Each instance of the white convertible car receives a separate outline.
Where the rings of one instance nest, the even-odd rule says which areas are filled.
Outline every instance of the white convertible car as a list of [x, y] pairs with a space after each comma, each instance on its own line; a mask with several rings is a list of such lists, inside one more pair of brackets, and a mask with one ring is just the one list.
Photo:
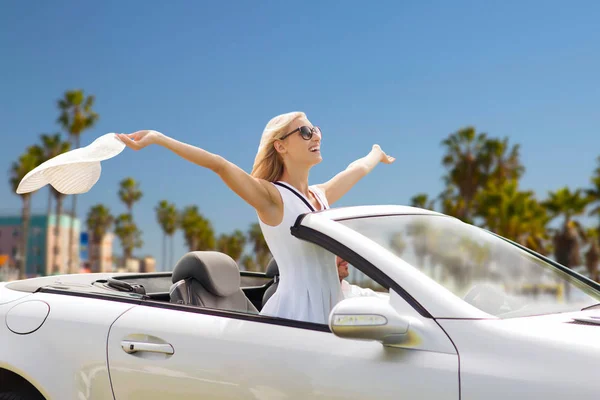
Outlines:
[[487, 399], [600, 399], [600, 286], [569, 269], [491, 233], [442, 214], [404, 206], [365, 206], [334, 209], [302, 215], [291, 229], [297, 239], [307, 241], [323, 262], [323, 268], [335, 268], [335, 255], [347, 260], [355, 270], [352, 283], [382, 292], [386, 295], [343, 298], [332, 310], [327, 325], [259, 315], [263, 303], [277, 288], [276, 264], [272, 264], [266, 274], [241, 272], [231, 257], [215, 252], [186, 253], [170, 273], [124, 274], [86, 274], [43, 277], [0, 284], [0, 400], [37, 399], [145, 399], [345, 399]]

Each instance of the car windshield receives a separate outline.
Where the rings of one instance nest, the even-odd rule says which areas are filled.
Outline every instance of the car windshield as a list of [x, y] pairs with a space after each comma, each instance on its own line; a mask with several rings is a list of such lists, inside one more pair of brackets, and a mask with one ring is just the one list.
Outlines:
[[519, 317], [562, 312], [577, 311], [600, 302], [600, 292], [540, 258], [482, 229], [447, 216], [429, 215], [388, 215], [337, 221], [371, 239], [472, 305], [485, 312], [501, 318]]

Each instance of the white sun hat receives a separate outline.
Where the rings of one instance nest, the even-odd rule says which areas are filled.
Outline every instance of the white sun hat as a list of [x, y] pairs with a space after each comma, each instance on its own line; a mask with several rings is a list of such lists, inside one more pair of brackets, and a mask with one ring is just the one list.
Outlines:
[[125, 149], [125, 144], [113, 133], [108, 133], [98, 138], [86, 147], [75, 149], [56, 156], [46, 161], [28, 173], [21, 181], [16, 191], [17, 195], [32, 192], [41, 188], [47, 184], [51, 185], [59, 192], [66, 195], [87, 193], [100, 178], [101, 170], [101, 162], [117, 155]]

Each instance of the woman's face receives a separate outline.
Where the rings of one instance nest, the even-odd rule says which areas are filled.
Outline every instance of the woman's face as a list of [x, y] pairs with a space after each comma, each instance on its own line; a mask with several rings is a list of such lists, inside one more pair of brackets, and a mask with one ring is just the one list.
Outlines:
[[275, 143], [276, 149], [289, 163], [312, 166], [317, 164], [322, 161], [320, 149], [321, 141], [321, 137], [320, 133], [313, 133], [312, 137], [308, 140], [304, 138], [298, 129], [303, 126], [313, 129], [313, 125], [305, 118], [300, 118], [293, 121], [288, 127], [282, 136], [294, 131], [296, 131], [285, 138]]

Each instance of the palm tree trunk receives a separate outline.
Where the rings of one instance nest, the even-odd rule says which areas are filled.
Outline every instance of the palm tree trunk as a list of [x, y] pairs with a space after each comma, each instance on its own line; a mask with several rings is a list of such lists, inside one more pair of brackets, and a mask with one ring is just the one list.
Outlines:
[[49, 221], [51, 213], [52, 213], [52, 204], [53, 196], [52, 189], [49, 185], [48, 190], [48, 195], [47, 214], [47, 221]]
[[[71, 222], [69, 234], [68, 257], [68, 273], [75, 273], [73, 258], [73, 249], [74, 241], [75, 225], [76, 211], [77, 199], [77, 195], [73, 195], [72, 207], [71, 216]], [[79, 134], [74, 136], [75, 142], [75, 147], [76, 149], [80, 147], [80, 138]]]
[[174, 239], [172, 234], [170, 237], [170, 255], [169, 264], [170, 268], [167, 270], [172, 270], [174, 266], [173, 253], [174, 255]]
[[26, 195], [22, 197], [23, 201], [22, 216], [22, 230], [21, 241], [19, 273], [19, 279], [25, 279], [26, 275], [27, 259], [27, 254], [28, 234], [30, 219], [30, 203], [31, 195]]
[[162, 265], [160, 268], [161, 272], [165, 270], [166, 259], [167, 255], [167, 235], [163, 231], [162, 255]]
[[91, 267], [91, 272], [100, 272], [101, 268], [101, 259], [100, 255], [101, 249], [102, 239], [94, 238], [93, 242], [93, 261]]
[[127, 247], [125, 248], [124, 249], [124, 254], [125, 259], [124, 261], [126, 265], [127, 260], [129, 260], [131, 258], [132, 250], [131, 248]]
[[56, 214], [54, 232], [55, 240], [53, 252], [53, 265], [52, 263], [53, 272], [60, 272], [61, 269], [56, 260], [61, 249], [61, 244], [60, 227], [61, 217], [63, 210], [63, 195], [56, 191]]

